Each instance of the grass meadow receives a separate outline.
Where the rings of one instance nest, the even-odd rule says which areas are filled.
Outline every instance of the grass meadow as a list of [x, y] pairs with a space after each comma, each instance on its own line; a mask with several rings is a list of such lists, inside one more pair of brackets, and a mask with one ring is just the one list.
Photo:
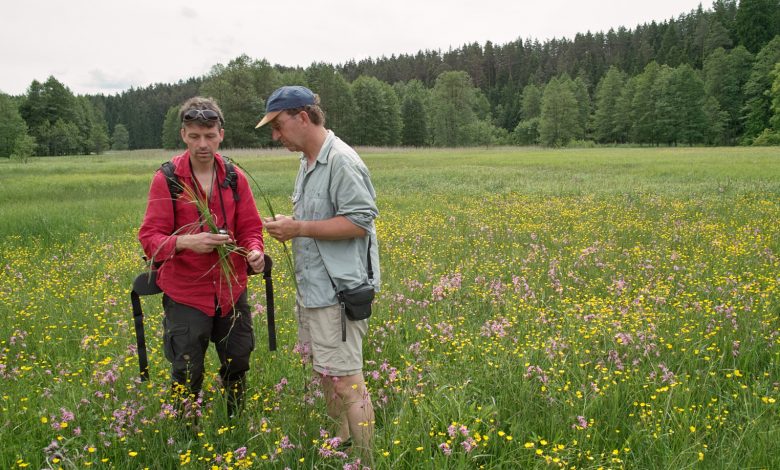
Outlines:
[[[780, 469], [780, 153], [776, 148], [619, 148], [554, 150], [505, 148], [458, 150], [362, 149], [379, 196], [383, 285], [365, 344], [365, 373], [376, 409], [375, 467], [383, 469], [513, 469], [517, 468]], [[267, 349], [263, 286], [257, 277], [249, 283], [257, 338], [245, 411], [240, 420], [228, 420], [216, 380], [217, 356], [210, 346], [199, 433], [188, 431], [170, 409], [168, 369], [161, 347], [161, 297], [143, 298], [152, 379], [140, 382], [129, 294], [131, 280], [144, 269], [137, 234], [152, 173], [172, 153], [157, 150], [91, 156], [33, 159], [27, 164], [0, 162], [0, 468], [233, 468], [361, 468], [330, 445], [332, 429], [320, 394], [296, 350], [293, 283], [279, 243], [267, 238], [267, 251], [274, 257], [279, 349]], [[298, 158], [284, 151], [225, 151], [255, 176], [279, 213], [288, 213]], [[259, 193], [255, 193], [262, 216], [268, 215]]]

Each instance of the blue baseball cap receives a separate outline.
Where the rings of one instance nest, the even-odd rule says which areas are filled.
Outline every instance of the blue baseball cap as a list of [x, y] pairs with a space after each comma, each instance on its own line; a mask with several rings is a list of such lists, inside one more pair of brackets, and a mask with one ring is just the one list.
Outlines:
[[273, 120], [281, 111], [316, 104], [315, 94], [309, 89], [303, 86], [283, 86], [274, 91], [267, 100], [266, 110], [266, 114], [256, 126], [258, 128]]

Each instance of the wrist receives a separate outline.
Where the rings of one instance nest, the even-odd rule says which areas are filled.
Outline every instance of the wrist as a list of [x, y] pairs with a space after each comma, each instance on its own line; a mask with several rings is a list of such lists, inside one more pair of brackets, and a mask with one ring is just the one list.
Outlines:
[[292, 238], [299, 237], [308, 237], [313, 238], [311, 231], [311, 224], [307, 221], [303, 221], [295, 220], [295, 226], [294, 237]]
[[174, 235], [174, 240], [175, 252], [179, 252], [187, 248], [186, 245], [187, 242], [186, 235]]

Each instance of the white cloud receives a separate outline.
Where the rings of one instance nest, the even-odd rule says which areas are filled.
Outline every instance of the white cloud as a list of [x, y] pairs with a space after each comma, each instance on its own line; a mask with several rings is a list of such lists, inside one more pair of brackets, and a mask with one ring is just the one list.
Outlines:
[[197, 19], [199, 16], [198, 12], [195, 9], [188, 6], [183, 6], [181, 9], [181, 13], [184, 18], [191, 19]]
[[100, 90], [108, 90], [103, 93], [118, 92], [137, 85], [144, 80], [139, 77], [121, 73], [111, 74], [99, 69], [91, 69], [88, 74], [89, 78], [81, 84], [85, 87]]

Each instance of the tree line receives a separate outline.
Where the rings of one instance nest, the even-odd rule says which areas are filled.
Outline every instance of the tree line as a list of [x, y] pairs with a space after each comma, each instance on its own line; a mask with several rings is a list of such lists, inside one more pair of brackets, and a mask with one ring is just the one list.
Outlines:
[[519, 39], [503, 45], [472, 43], [445, 52], [428, 51], [341, 64], [315, 63], [306, 68], [275, 65], [244, 55], [213, 67], [208, 75], [172, 84], [157, 84], [144, 88], [132, 88], [120, 94], [76, 96], [53, 76], [42, 83], [34, 80], [24, 96], [0, 95], [0, 156], [100, 153], [107, 149], [180, 148], [178, 106], [187, 98], [198, 94], [213, 97], [221, 104], [226, 120], [225, 148], [273, 146], [268, 129], [253, 129], [264, 110], [266, 97], [279, 85], [304, 83], [321, 96], [329, 128], [353, 145], [396, 146], [544, 145], [561, 146], [577, 143], [662, 145], [780, 145], [780, 2], [773, 0], [716, 0], [710, 9], [699, 8], [675, 19], [603, 32], [578, 34], [572, 39], [554, 39], [544, 42]]

